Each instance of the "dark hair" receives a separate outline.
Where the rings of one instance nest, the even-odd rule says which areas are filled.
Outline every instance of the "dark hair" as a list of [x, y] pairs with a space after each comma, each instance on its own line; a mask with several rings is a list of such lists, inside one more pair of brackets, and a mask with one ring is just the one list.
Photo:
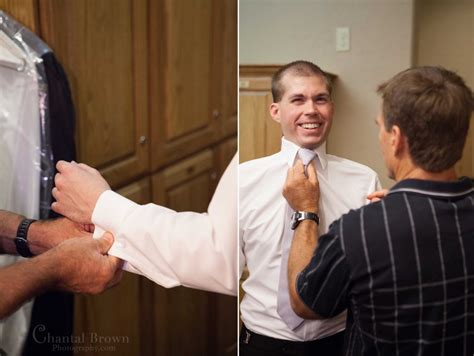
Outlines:
[[332, 86], [331, 81], [328, 75], [318, 66], [311, 62], [302, 60], [298, 60], [290, 63], [282, 67], [276, 72], [272, 75], [272, 90], [273, 102], [279, 102], [284, 94], [284, 89], [282, 79], [286, 74], [291, 74], [297, 76], [303, 76], [308, 77], [313, 76], [317, 76], [321, 77], [324, 81], [328, 90], [330, 95], [332, 91]]
[[414, 163], [419, 167], [430, 172], [439, 172], [452, 167], [461, 157], [467, 134], [474, 103], [472, 90], [467, 86], [462, 78], [455, 73], [440, 67], [430, 67], [426, 66], [405, 70], [379, 86], [377, 92], [382, 95], [384, 123], [387, 131], [391, 129], [393, 125], [397, 125], [408, 140], [409, 153]]

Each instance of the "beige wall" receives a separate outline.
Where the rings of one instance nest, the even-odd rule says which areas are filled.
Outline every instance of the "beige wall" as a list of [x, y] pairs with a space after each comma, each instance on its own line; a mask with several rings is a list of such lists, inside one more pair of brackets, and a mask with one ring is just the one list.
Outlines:
[[[462, 76], [470, 87], [474, 89], [474, 0], [417, 0], [416, 5], [415, 17], [416, 21], [414, 61], [415, 65], [441, 65], [456, 72]], [[463, 158], [457, 167], [459, 174], [474, 177], [474, 115], [471, 120], [471, 130], [467, 140]]]
[[[374, 120], [380, 105], [375, 90], [378, 84], [411, 65], [412, 61], [414, 4], [412, 0], [312, 0], [240, 0], [240, 64], [282, 64], [298, 59], [312, 60], [326, 70], [338, 75], [335, 90], [336, 114], [327, 147], [329, 153], [348, 158], [365, 164], [377, 171], [385, 187], [390, 187], [394, 183], [386, 177], [386, 172], [378, 149], [377, 132]], [[351, 31], [351, 47], [349, 52], [335, 52], [335, 35], [336, 27], [349, 27]]]

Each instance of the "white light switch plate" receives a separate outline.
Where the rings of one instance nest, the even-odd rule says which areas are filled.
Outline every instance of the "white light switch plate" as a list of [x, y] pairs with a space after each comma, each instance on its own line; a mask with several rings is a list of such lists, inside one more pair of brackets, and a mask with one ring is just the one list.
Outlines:
[[347, 27], [339, 27], [337, 28], [336, 29], [336, 51], [349, 51], [350, 49], [350, 29]]

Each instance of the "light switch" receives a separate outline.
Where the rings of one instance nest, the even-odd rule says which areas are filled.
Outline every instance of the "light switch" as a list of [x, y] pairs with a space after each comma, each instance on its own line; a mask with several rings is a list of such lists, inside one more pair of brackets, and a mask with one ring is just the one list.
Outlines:
[[250, 86], [250, 82], [247, 80], [240, 80], [239, 83], [239, 88], [243, 89], [251, 87]]
[[336, 29], [336, 51], [349, 51], [350, 49], [350, 29], [347, 27], [339, 27], [337, 28]]

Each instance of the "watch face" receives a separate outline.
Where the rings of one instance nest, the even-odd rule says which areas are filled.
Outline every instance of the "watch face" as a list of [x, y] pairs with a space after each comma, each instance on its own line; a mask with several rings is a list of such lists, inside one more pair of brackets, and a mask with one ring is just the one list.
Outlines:
[[302, 215], [298, 212], [294, 212], [292, 215], [291, 224], [291, 229], [294, 230], [298, 226], [299, 222], [299, 220], [298, 220], [301, 216]]

